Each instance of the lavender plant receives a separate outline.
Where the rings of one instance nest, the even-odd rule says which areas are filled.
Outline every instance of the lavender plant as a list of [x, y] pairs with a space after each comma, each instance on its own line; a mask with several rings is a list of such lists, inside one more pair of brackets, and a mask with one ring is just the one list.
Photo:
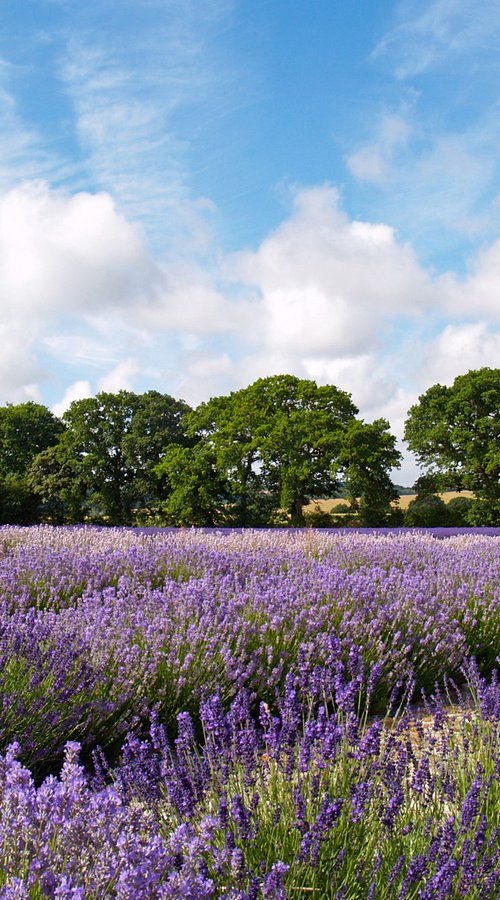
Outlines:
[[209, 697], [201, 709], [206, 743], [198, 748], [190, 714], [179, 716], [178, 737], [172, 742], [154, 716], [148, 741], [129, 735], [119, 764], [112, 768], [99, 758], [92, 779], [78, 762], [78, 745], [69, 743], [60, 777], [50, 776], [37, 788], [30, 774], [17, 760], [14, 746], [0, 762], [0, 812], [4, 830], [0, 840], [0, 897], [250, 897], [339, 896], [349, 898], [495, 898], [500, 884], [500, 856], [497, 813], [500, 799], [498, 785], [499, 721], [491, 715], [491, 697], [498, 694], [498, 683], [476, 683], [487, 704], [456, 715], [434, 702], [432, 719], [408, 709], [391, 722], [375, 720], [364, 727], [350, 714], [328, 714], [322, 705], [304, 721], [296, 693], [290, 686], [282, 700], [282, 714], [277, 718], [262, 704], [258, 722], [252, 716], [249, 696], [242, 691], [225, 713], [218, 695]]
[[440, 540], [428, 534], [383, 533], [150, 531], [5, 527], [0, 530], [0, 748], [4, 753], [0, 767], [0, 897], [264, 897], [429, 898], [452, 897], [492, 898], [498, 895], [498, 796], [500, 691], [495, 672], [500, 644], [498, 540], [493, 536], [459, 535]]

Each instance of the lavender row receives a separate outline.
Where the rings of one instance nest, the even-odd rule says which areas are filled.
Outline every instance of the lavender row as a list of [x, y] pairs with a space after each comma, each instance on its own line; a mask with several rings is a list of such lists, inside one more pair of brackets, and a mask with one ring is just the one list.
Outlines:
[[121, 529], [0, 529], [0, 688], [2, 693], [0, 787], [0, 898], [172, 897], [283, 898], [309, 895], [340, 900], [467, 897], [493, 900], [499, 892], [498, 805], [500, 689], [494, 672], [499, 645], [497, 540], [474, 534], [438, 540], [426, 535], [182, 531], [148, 534]]
[[198, 748], [193, 721], [187, 712], [178, 716], [177, 738], [173, 741], [154, 716], [148, 737], [141, 740], [131, 733], [125, 742], [119, 763], [113, 767], [96, 751], [92, 776], [80, 765], [78, 744], [68, 743], [60, 777], [50, 777], [37, 787], [29, 771], [17, 760], [15, 745], [0, 760], [0, 899], [25, 900], [35, 897], [66, 898], [177, 898], [250, 900], [312, 896], [342, 900], [382, 900], [466, 898], [473, 900], [495, 900], [500, 888], [500, 858], [498, 816], [500, 687], [495, 679], [487, 684], [471, 666], [469, 676], [475, 697], [474, 709], [448, 711], [436, 697], [417, 715], [407, 709], [392, 721], [363, 721], [352, 713], [329, 713], [322, 704], [304, 720], [296, 679], [288, 677], [276, 717], [263, 702], [254, 716], [250, 694], [241, 690], [225, 712], [219, 694], [205, 698], [200, 711], [205, 739], [203, 749]]
[[0, 686], [3, 708], [0, 724], [0, 746], [19, 740], [24, 760], [44, 772], [56, 765], [67, 739], [81, 742], [84, 754], [99, 744], [111, 755], [118, 751], [127, 732], [139, 729], [153, 709], [168, 727], [174, 727], [178, 712], [189, 711], [196, 720], [205, 697], [217, 691], [226, 705], [241, 688], [273, 710], [290, 674], [296, 679], [304, 707], [325, 697], [332, 707], [359, 713], [368, 703], [370, 713], [382, 712], [410, 688], [416, 697], [444, 679], [463, 680], [463, 664], [473, 656], [482, 675], [490, 675], [497, 663], [500, 644], [498, 539], [467, 534], [440, 541], [423, 534], [324, 534], [320, 532], [220, 532], [184, 531], [149, 534], [120, 530], [38, 528], [0, 529]]

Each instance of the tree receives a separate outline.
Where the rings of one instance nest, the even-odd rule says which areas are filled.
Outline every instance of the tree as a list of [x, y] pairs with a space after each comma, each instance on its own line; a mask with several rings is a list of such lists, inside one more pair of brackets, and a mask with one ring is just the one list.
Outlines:
[[416, 495], [415, 499], [419, 501], [430, 495], [435, 495], [439, 488], [438, 481], [440, 480], [436, 474], [426, 473], [418, 476], [413, 486]]
[[351, 509], [360, 514], [362, 524], [371, 527], [387, 524], [395, 514], [390, 504], [398, 498], [398, 493], [389, 475], [390, 469], [399, 467], [402, 459], [401, 453], [396, 449], [396, 438], [389, 431], [389, 423], [384, 419], [378, 419], [369, 424], [361, 420], [355, 420], [348, 423], [342, 435], [341, 447], [334, 469], [343, 476], [344, 488], [351, 505]]
[[497, 506], [500, 498], [500, 370], [485, 367], [457, 377], [451, 387], [435, 384], [419, 397], [418, 403], [411, 407], [405, 425], [405, 439], [417, 458], [436, 479], [441, 489], [468, 489], [474, 491], [476, 496]]
[[[386, 470], [399, 464], [400, 454], [395, 449], [395, 438], [388, 433], [388, 424], [382, 419], [370, 426], [355, 420], [357, 410], [348, 394], [332, 385], [319, 386], [313, 381], [289, 375], [280, 375], [261, 379], [229, 396], [213, 398], [186, 416], [185, 425], [188, 433], [210, 452], [215, 471], [225, 485], [224, 491], [216, 490], [218, 517], [223, 516], [226, 523], [245, 525], [267, 524], [280, 508], [295, 527], [306, 524], [303, 509], [310, 499], [331, 496], [338, 486], [338, 472], [348, 470], [354, 488], [354, 477], [362, 495], [363, 515], [368, 523], [387, 520], [390, 500], [397, 496]], [[175, 457], [175, 492], [178, 497], [184, 478], [186, 490], [193, 491], [197, 470], [202, 478], [203, 468], [188, 465], [189, 454]], [[170, 456], [168, 464], [159, 468], [164, 473], [171, 465]]]
[[44, 406], [31, 401], [17, 405], [9, 404], [0, 408], [0, 518], [1, 523], [26, 524], [39, 521], [39, 498], [27, 479], [27, 473], [33, 459], [41, 452], [56, 444], [64, 429], [63, 423]]
[[272, 500], [269, 490], [264, 492], [258, 470], [259, 448], [256, 433], [257, 422], [254, 399], [249, 391], [244, 389], [225, 396], [215, 397], [201, 404], [186, 417], [185, 424], [188, 434], [195, 440], [203, 442], [211, 450], [217, 474], [226, 482], [227, 516], [234, 526], [267, 525], [271, 512]]
[[81, 461], [75, 453], [70, 441], [64, 439], [67, 435], [63, 434], [58, 444], [48, 448], [37, 455], [33, 460], [26, 476], [27, 483], [32, 491], [40, 498], [42, 519], [58, 525], [67, 524], [75, 524], [84, 520], [87, 492], [85, 476]]
[[169, 489], [169, 497], [162, 505], [162, 509], [174, 524], [212, 527], [219, 524], [225, 524], [224, 510], [228, 499], [228, 483], [217, 469], [214, 451], [204, 442], [200, 442], [196, 446], [189, 448], [178, 445], [172, 445], [167, 448], [163, 458], [156, 468], [158, 476], [166, 478]]
[[448, 501], [446, 505], [448, 523], [450, 527], [462, 527], [470, 525], [469, 516], [474, 506], [474, 501], [472, 498], [461, 496], [457, 496]]
[[130, 428], [133, 415], [137, 406], [137, 396], [131, 392], [121, 391], [117, 393], [101, 392], [95, 396], [74, 401], [63, 417], [68, 429], [67, 436], [68, 447], [72, 450], [87, 490], [87, 505], [96, 519], [102, 514], [111, 524], [129, 524], [132, 503], [129, 488], [135, 470], [125, 463], [123, 440]]
[[36, 523], [40, 521], [39, 499], [29, 486], [25, 476], [12, 473], [0, 479], [0, 524], [9, 524], [26, 525]]
[[184, 446], [191, 446], [194, 442], [186, 436], [184, 425], [184, 419], [191, 409], [185, 402], [154, 390], [138, 395], [128, 430], [124, 433], [122, 442], [124, 463], [134, 473], [130, 487], [130, 494], [135, 507], [154, 507], [157, 502], [167, 497], [162, 481], [157, 478], [156, 467], [163, 457], [166, 448], [173, 444]]
[[128, 525], [132, 520], [133, 508], [156, 502], [159, 483], [153, 471], [169, 442], [183, 440], [182, 417], [189, 408], [182, 402], [154, 391], [140, 395], [122, 390], [117, 393], [101, 392], [94, 397], [75, 401], [64, 415], [67, 430], [65, 442], [74, 455], [82, 481], [86, 486], [86, 506], [93, 518], [103, 517], [111, 524]]
[[332, 385], [319, 386], [313, 381], [289, 375], [280, 375], [257, 380], [245, 390], [263, 481], [267, 489], [279, 495], [281, 507], [289, 513], [292, 526], [305, 525], [303, 506], [312, 498], [331, 495], [338, 485], [331, 467], [341, 448], [343, 431], [358, 411], [348, 394]]
[[432, 493], [428, 493], [410, 502], [404, 514], [404, 525], [410, 527], [444, 527], [450, 524], [448, 509], [446, 503], [437, 495]]
[[31, 401], [17, 405], [9, 404], [0, 408], [0, 475], [14, 474], [24, 476], [33, 458], [40, 452], [55, 444], [64, 430], [64, 424], [53, 415], [51, 411], [43, 405]]

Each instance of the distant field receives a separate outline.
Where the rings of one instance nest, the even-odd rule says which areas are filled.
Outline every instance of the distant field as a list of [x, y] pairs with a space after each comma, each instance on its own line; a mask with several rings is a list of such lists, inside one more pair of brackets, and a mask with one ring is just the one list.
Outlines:
[[[315, 511], [318, 507], [322, 512], [331, 512], [338, 506], [347, 504], [349, 502], [344, 498], [337, 498], [333, 499], [323, 499], [312, 502], [303, 508], [307, 512]], [[457, 497], [466, 497], [471, 498], [475, 495], [470, 491], [450, 491], [438, 494], [446, 503]], [[399, 497], [398, 505], [402, 510], [406, 510], [411, 502], [416, 498], [416, 494], [408, 494]]]

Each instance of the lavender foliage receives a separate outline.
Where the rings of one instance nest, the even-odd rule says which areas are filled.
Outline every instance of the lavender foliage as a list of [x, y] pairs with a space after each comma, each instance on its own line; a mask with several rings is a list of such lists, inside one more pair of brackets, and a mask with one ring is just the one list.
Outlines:
[[0, 897], [286, 897], [290, 896], [399, 897], [496, 897], [499, 891], [498, 806], [500, 687], [496, 673], [500, 643], [498, 540], [490, 535], [456, 535], [440, 541], [428, 534], [156, 531], [3, 527], [0, 532]]

